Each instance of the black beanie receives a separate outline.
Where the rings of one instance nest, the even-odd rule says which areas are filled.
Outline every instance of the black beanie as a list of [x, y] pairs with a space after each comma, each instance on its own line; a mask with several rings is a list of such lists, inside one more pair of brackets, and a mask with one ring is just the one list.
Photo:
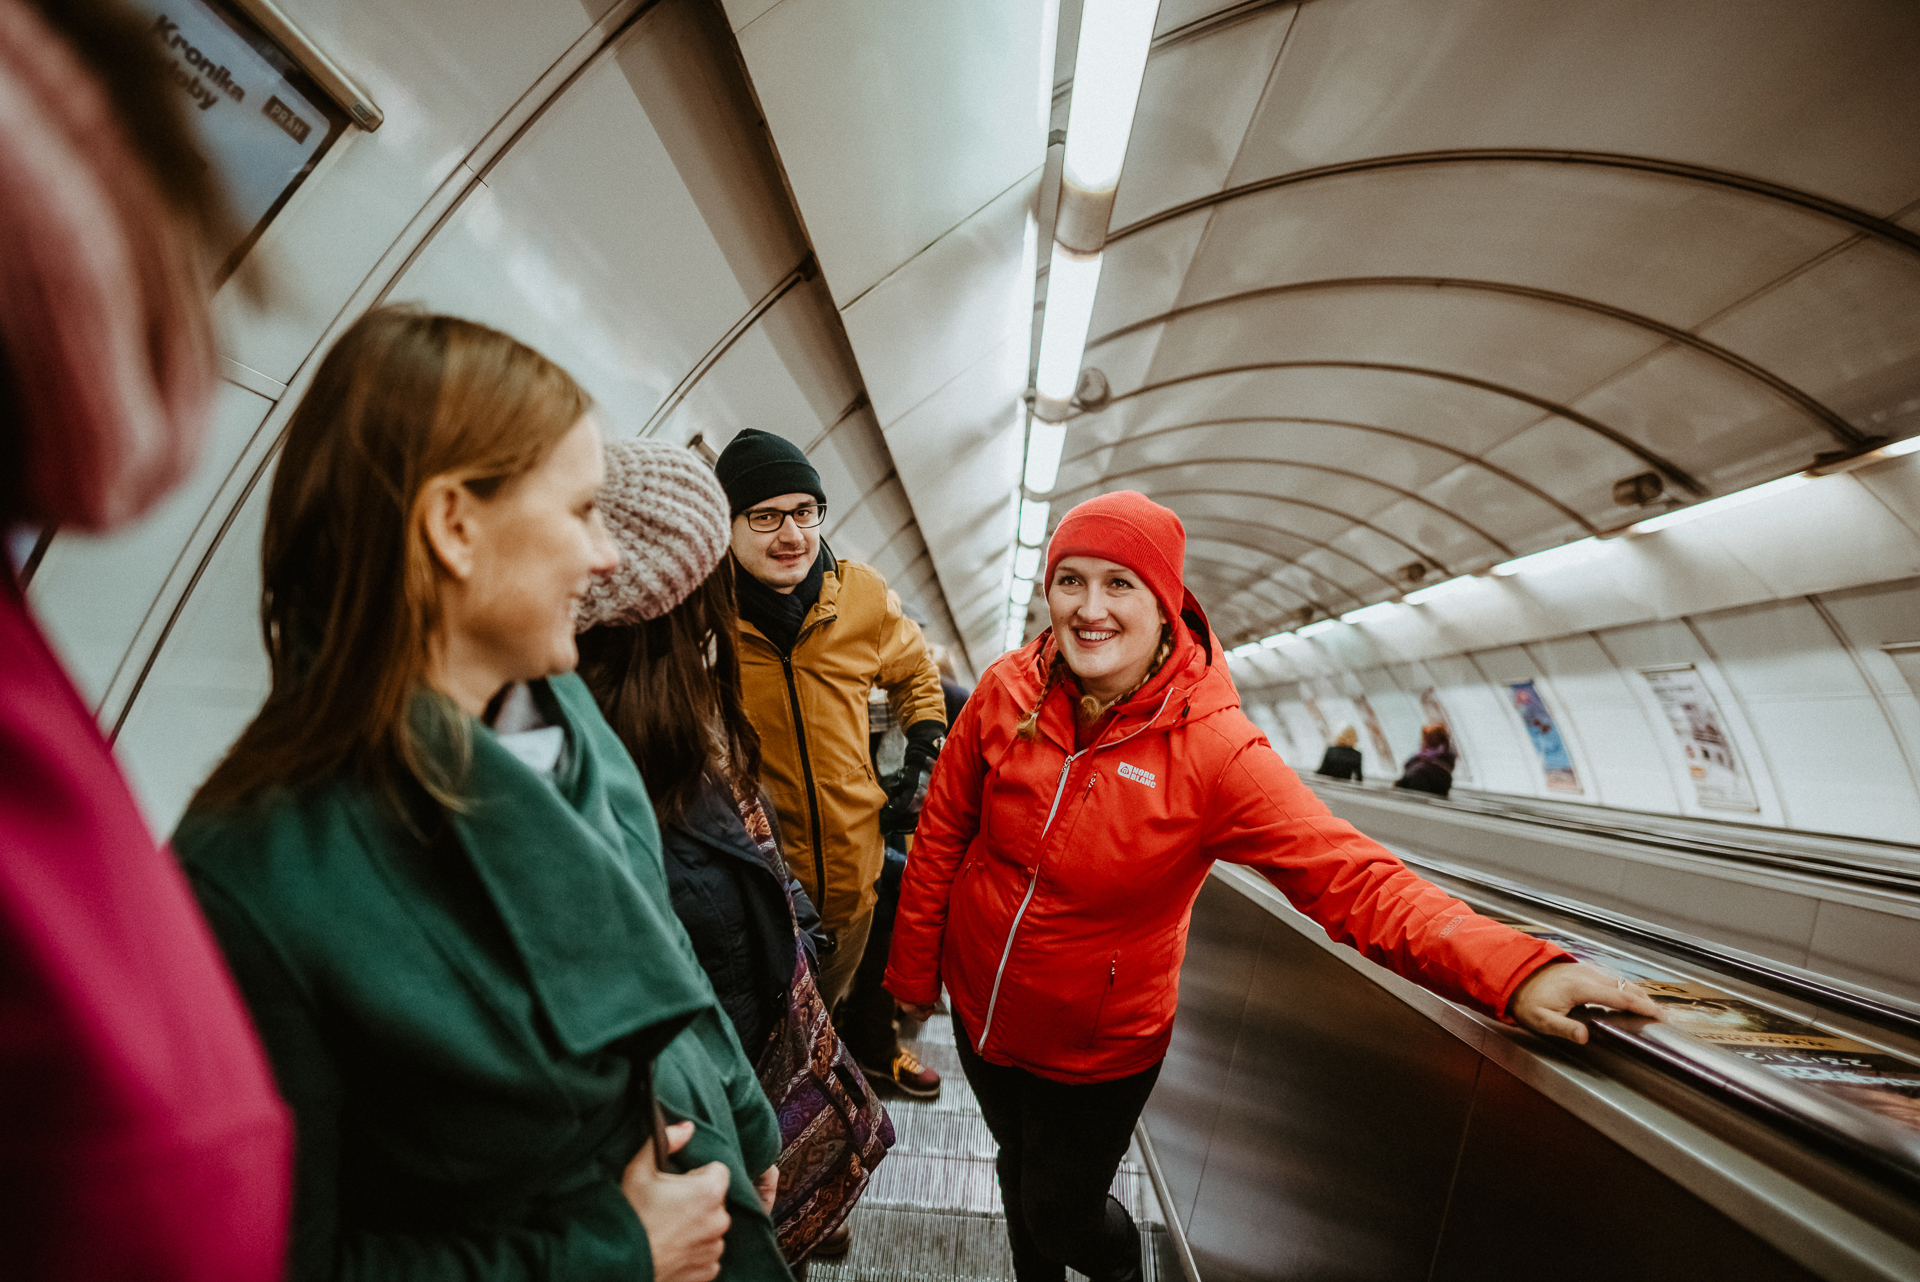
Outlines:
[[727, 496], [732, 514], [736, 515], [769, 498], [795, 493], [809, 493], [823, 506], [826, 501], [820, 475], [797, 446], [781, 436], [754, 429], [741, 430], [720, 455], [715, 464], [715, 472]]

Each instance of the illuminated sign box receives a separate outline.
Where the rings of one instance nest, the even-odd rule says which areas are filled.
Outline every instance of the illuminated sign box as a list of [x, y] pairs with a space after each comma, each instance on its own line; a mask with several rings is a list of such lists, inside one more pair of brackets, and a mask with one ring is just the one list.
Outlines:
[[216, 0], [133, 0], [151, 20], [150, 32], [169, 60], [171, 73], [209, 156], [222, 175], [243, 234], [229, 249], [218, 275], [224, 280], [331, 146], [354, 124], [377, 129], [381, 114], [338, 68], [299, 34], [267, 0], [244, 0], [232, 5]]

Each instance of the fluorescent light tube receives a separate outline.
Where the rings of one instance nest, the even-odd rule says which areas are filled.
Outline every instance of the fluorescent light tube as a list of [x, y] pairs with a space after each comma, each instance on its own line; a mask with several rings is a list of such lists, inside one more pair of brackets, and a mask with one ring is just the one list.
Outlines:
[[1920, 450], [1920, 434], [1882, 447], [1875, 452], [1880, 456], [1888, 458], [1902, 456]]
[[1018, 541], [1022, 544], [1036, 547], [1044, 541], [1050, 512], [1050, 504], [1045, 501], [1023, 500], [1020, 508], [1018, 532]]
[[1101, 269], [1102, 254], [1078, 254], [1057, 243], [1052, 246], [1047, 294], [1035, 387], [1041, 396], [1063, 404], [1070, 401], [1077, 386]]
[[1228, 651], [1228, 658], [1233, 659], [1240, 659], [1259, 652], [1263, 649], [1262, 642], [1254, 641], [1233, 648]]
[[1274, 649], [1290, 640], [1296, 639], [1293, 632], [1289, 631], [1270, 635], [1260, 640], [1257, 644], [1264, 649]]
[[1504, 577], [1522, 573], [1552, 569], [1583, 562], [1591, 559], [1603, 550], [1598, 538], [1590, 537], [1508, 561], [1492, 567], [1491, 574]]
[[1050, 493], [1056, 483], [1064, 446], [1066, 430], [1064, 423], [1053, 423], [1036, 417], [1031, 420], [1024, 480], [1026, 491], [1041, 496]]
[[1457, 593], [1476, 582], [1476, 576], [1463, 575], [1407, 593], [1402, 599], [1403, 603], [1410, 605], [1419, 605]]
[[1302, 638], [1308, 638], [1328, 632], [1339, 626], [1339, 620], [1327, 619], [1297, 629], [1297, 635]]
[[1116, 189], [1127, 148], [1160, 0], [1086, 0], [1082, 13], [1074, 73], [1065, 158], [1065, 176], [1075, 185], [1091, 192]]
[[1030, 577], [1017, 577], [1012, 580], [1010, 592], [1010, 602], [1015, 606], [1024, 609], [1032, 600], [1035, 589], [1034, 579]]
[[[1673, 511], [1637, 523], [1630, 527], [1632, 533], [1639, 534], [1651, 533], [1719, 512], [1728, 510], [1808, 484], [1809, 478], [1801, 474], [1794, 474]], [[1501, 572], [1497, 566], [1494, 573]]]
[[1350, 611], [1340, 616], [1339, 621], [1348, 625], [1382, 619], [1395, 613], [1399, 608], [1399, 603], [1391, 601], [1384, 601]]
[[1018, 547], [1016, 551], [1014, 563], [1014, 578], [1035, 579], [1039, 567], [1041, 551], [1038, 547]]

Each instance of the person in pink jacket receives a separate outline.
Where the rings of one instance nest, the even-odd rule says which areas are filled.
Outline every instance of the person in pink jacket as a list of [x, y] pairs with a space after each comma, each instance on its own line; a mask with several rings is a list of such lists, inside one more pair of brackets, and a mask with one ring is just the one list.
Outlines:
[[[175, 862], [157, 846], [86, 706], [33, 621], [11, 563], [0, 577], [0, 1275], [44, 1282], [264, 1282], [282, 1275], [290, 1186], [290, 1125], [236, 991]], [[0, 521], [12, 549], [20, 532], [114, 529], [141, 514], [191, 469], [213, 385], [214, 351], [206, 307], [208, 264], [230, 242], [223, 203], [196, 148], [146, 20], [112, 0], [0, 0], [0, 415]]]
[[1082, 503], [1063, 518], [1048, 547], [1045, 585], [1052, 630], [990, 666], [950, 733], [930, 785], [902, 895], [885, 985], [911, 1012], [925, 1019], [943, 983], [950, 995], [962, 1065], [999, 1147], [997, 1166], [1019, 1282], [1062, 1282], [1065, 1266], [1104, 1282], [1140, 1276], [1138, 1231], [1108, 1190], [1169, 1046], [1191, 907], [1215, 860], [1256, 868], [1334, 938], [1441, 995], [1548, 1034], [1584, 1041], [1586, 1027], [1568, 1016], [1576, 1004], [1603, 1004], [1658, 1016], [1644, 991], [1472, 911], [1325, 809], [1243, 715], [1218, 642], [1181, 579], [1185, 534], [1176, 514], [1134, 492], [1117, 492]]

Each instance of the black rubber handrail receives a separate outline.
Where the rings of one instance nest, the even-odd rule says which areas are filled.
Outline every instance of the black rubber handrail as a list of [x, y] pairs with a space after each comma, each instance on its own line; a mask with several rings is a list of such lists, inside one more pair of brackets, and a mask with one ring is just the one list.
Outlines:
[[1920, 1040], [1920, 1014], [1799, 974], [1729, 954], [1706, 943], [1585, 904], [1537, 890], [1506, 879], [1432, 858], [1397, 852], [1405, 863], [1525, 905], [1556, 913], [1668, 954], [1705, 964], [1710, 968], [1806, 1000], [1831, 1010], [1838, 1010], [1881, 1028]]
[[1578, 1014], [1600, 1040], [1672, 1073], [1706, 1085], [1766, 1120], [1790, 1128], [1841, 1156], [1864, 1161], [1878, 1174], [1920, 1190], [1920, 1138], [1866, 1110], [1847, 1107], [1788, 1078], [1763, 1070], [1737, 1055], [1692, 1040], [1664, 1024], [1646, 1017], [1615, 1012], [1582, 1011]]
[[[1602, 820], [1559, 816], [1499, 802], [1430, 797], [1403, 792], [1393, 795], [1391, 800], [1434, 806], [1465, 814], [1477, 814], [1707, 858], [1791, 872], [1840, 884], [1894, 892], [1910, 898], [1920, 898], [1920, 863], [1912, 869], [1888, 865], [1875, 867], [1831, 856], [1724, 840], [1704, 835], [1668, 835]], [[1370, 796], [1377, 790], [1363, 790]]]

